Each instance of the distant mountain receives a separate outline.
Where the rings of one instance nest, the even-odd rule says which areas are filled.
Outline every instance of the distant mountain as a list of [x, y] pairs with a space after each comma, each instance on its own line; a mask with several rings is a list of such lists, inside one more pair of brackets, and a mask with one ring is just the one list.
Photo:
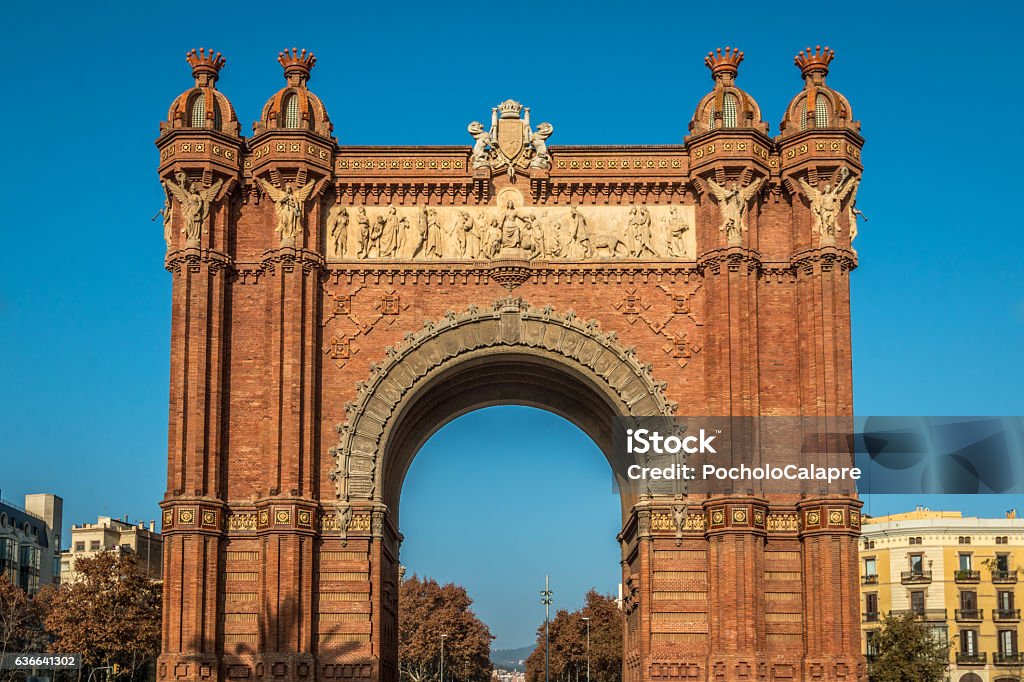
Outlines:
[[525, 661], [535, 648], [535, 644], [512, 649], [491, 650], [491, 661], [495, 668], [525, 672]]

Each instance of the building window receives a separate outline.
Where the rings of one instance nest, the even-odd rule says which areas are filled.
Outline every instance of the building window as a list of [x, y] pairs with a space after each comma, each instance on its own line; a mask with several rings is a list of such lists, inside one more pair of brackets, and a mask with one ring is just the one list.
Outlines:
[[959, 556], [959, 571], [970, 571], [972, 567], [972, 555], [967, 553], [960, 553]]
[[877, 621], [878, 611], [878, 595], [875, 593], [870, 593], [865, 595], [865, 611], [869, 621]]
[[725, 93], [723, 100], [723, 126], [726, 128], [733, 128], [737, 127], [738, 121], [738, 107], [737, 98], [732, 93]]
[[959, 537], [958, 538], [958, 543], [961, 544], [971, 544], [971, 537], [967, 536], [961, 536]]
[[805, 97], [800, 106], [799, 121], [799, 128], [801, 131], [806, 130], [807, 126], [807, 102]]
[[213, 102], [214, 120], [214, 130], [222, 130], [222, 117], [221, 110], [219, 104], [215, 98]]
[[716, 126], [716, 109], [713, 103], [708, 107], [708, 126], [709, 130], [714, 130]]
[[914, 554], [909, 556], [910, 564], [910, 572], [915, 575], [919, 576], [923, 575], [923, 555], [919, 554]]
[[978, 633], [974, 630], [960, 630], [960, 653], [970, 656], [976, 655], [978, 648]]
[[189, 118], [191, 127], [198, 128], [205, 127], [206, 110], [205, 109], [205, 98], [204, 94], [200, 93], [193, 97], [190, 105]]
[[1000, 630], [998, 633], [998, 643], [999, 653], [1004, 656], [1014, 656], [1017, 652], [1017, 634], [1016, 630]]
[[864, 561], [864, 571], [865, 577], [877, 576], [877, 565], [876, 558], [872, 557], [873, 558], [866, 558]]
[[292, 93], [285, 98], [284, 113], [284, 118], [285, 128], [292, 129], [297, 129], [300, 127], [299, 106], [297, 95]]
[[0, 538], [0, 575], [5, 574], [13, 584], [17, 584], [17, 543], [13, 540], [9, 538]]
[[999, 617], [1011, 618], [1015, 616], [1014, 596], [1014, 592], [1010, 590], [1001, 590], [997, 592], [997, 609]]
[[975, 613], [977, 609], [977, 594], [973, 591], [961, 591], [960, 596], [960, 607], [966, 617], [972, 617]]
[[90, 550], [93, 551], [98, 551], [100, 548], [100, 541], [96, 540], [92, 540], [91, 542], [90, 540]]
[[1009, 554], [997, 554], [995, 558], [995, 567], [997, 571], [1005, 572], [1009, 571]]
[[917, 615], [921, 615], [924, 614], [925, 608], [925, 595], [924, 591], [912, 591], [910, 594], [910, 600], [911, 612]]
[[875, 640], [877, 635], [878, 630], [871, 630], [866, 633], [866, 655], [869, 657], [876, 656], [878, 652]]
[[909, 538], [909, 544], [912, 545], [921, 545], [922, 543], [922, 538], [920, 537], [913, 537]]
[[41, 552], [38, 547], [30, 545], [24, 545], [21, 547], [19, 567], [18, 566], [19, 577], [18, 584], [24, 591], [30, 595], [34, 595], [39, 589], [39, 579]]
[[75, 551], [77, 552], [81, 552], [85, 551], [85, 542], [83, 541], [77, 541], [79, 542], [75, 542]]

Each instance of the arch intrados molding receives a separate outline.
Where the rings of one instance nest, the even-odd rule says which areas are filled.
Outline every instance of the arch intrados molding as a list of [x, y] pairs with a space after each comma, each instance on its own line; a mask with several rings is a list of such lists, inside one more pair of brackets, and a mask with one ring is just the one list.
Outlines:
[[594, 376], [587, 376], [547, 350], [517, 346], [499, 348], [478, 349], [447, 360], [433, 370], [409, 394], [407, 404], [396, 417], [381, 445], [381, 498], [391, 511], [397, 514], [397, 505], [406, 474], [420, 448], [445, 424], [463, 415], [481, 408], [511, 404], [538, 408], [560, 416], [576, 426], [594, 442], [606, 457], [614, 475], [623, 474], [627, 465], [612, 449], [612, 417], [625, 413], [618, 398]]
[[357, 382], [357, 400], [346, 404], [346, 421], [338, 426], [339, 442], [329, 451], [336, 463], [330, 477], [336, 481], [336, 498], [343, 504], [355, 501], [380, 502], [382, 497], [382, 459], [397, 413], [409, 396], [434, 371], [452, 359], [483, 349], [504, 353], [543, 349], [568, 366], [590, 377], [618, 398], [624, 416], [670, 416], [678, 406], [664, 397], [665, 383], [653, 380], [651, 365], [638, 362], [635, 347], [624, 347], [617, 341], [615, 331], [602, 332], [596, 320], [581, 321], [572, 310], [559, 314], [550, 305], [540, 309], [532, 307], [520, 297], [497, 300], [488, 311], [473, 305], [460, 314], [449, 310], [440, 321], [427, 320], [419, 331], [408, 333], [398, 348], [387, 346], [383, 362], [371, 363], [368, 381]]

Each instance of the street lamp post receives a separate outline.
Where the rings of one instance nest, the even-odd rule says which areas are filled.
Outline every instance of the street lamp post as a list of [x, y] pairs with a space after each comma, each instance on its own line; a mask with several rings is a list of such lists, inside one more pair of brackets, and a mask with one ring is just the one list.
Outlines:
[[444, 682], [444, 640], [449, 635], [445, 634], [440, 635], [441, 640], [440, 663], [440, 682]]
[[549, 610], [552, 603], [552, 597], [553, 593], [550, 589], [549, 582], [549, 576], [545, 575], [545, 589], [540, 593], [542, 597], [541, 603], [545, 606], [545, 682], [550, 682], [550, 658], [549, 635]]
[[586, 682], [590, 682], [590, 617], [583, 617], [582, 620], [586, 622], [587, 636], [586, 638], [587, 642], [587, 663]]

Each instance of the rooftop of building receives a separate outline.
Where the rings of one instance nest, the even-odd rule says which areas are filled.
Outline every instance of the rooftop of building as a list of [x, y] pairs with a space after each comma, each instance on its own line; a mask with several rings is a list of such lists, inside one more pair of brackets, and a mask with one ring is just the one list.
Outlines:
[[1017, 518], [1016, 510], [1009, 510], [1004, 518], [964, 517], [961, 511], [953, 511], [933, 510], [919, 506], [916, 510], [882, 516], [865, 518], [862, 531], [866, 533], [884, 526], [890, 529], [935, 528], [951, 527], [966, 530], [972, 527], [990, 529], [1019, 530], [1024, 531], [1024, 518]]
[[0, 533], [16, 529], [23, 531], [28, 528], [40, 547], [49, 548], [49, 539], [47, 526], [45, 521], [19, 505], [0, 499]]
[[[98, 529], [109, 528], [121, 531], [136, 530], [146, 530], [146, 525], [143, 521], [129, 522], [126, 514], [123, 519], [106, 516], [99, 516], [96, 523], [73, 524], [71, 529], [76, 530]], [[153, 528], [156, 522], [151, 520], [149, 523]]]

